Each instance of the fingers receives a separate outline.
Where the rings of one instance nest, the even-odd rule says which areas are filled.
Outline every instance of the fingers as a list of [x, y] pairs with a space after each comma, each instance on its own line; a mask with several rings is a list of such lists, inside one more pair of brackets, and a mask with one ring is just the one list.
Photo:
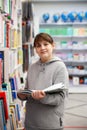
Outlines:
[[26, 99], [27, 97], [28, 96], [20, 93], [17, 93], [17, 96], [21, 99]]
[[32, 97], [35, 99], [40, 99], [44, 97], [45, 96], [45, 92], [41, 90], [37, 90], [33, 92], [32, 93]]

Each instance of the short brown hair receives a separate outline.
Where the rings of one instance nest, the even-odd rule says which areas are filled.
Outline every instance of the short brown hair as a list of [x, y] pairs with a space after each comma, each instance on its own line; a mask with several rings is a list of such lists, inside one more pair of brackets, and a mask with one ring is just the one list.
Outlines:
[[43, 40], [48, 42], [52, 44], [53, 44], [53, 39], [49, 34], [45, 33], [41, 33], [37, 34], [34, 40], [34, 47], [36, 47], [36, 43], [37, 45], [39, 41], [43, 41]]

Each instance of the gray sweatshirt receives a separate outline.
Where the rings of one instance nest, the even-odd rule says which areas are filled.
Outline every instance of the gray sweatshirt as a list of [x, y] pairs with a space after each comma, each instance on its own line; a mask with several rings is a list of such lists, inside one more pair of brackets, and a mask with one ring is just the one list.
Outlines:
[[[36, 100], [31, 97], [29, 97], [26, 103], [26, 109], [25, 122], [25, 126], [26, 130], [30, 129], [31, 130], [42, 130], [40, 129], [47, 130], [53, 130], [63, 128], [63, 122], [64, 110], [65, 98], [67, 95], [65, 91], [61, 91], [61, 92], [53, 94], [47, 94], [43, 99], [37, 100]], [[46, 88], [50, 86], [61, 82], [64, 83], [65, 87], [68, 87], [68, 73], [65, 65], [59, 58], [55, 57], [53, 59], [48, 62], [44, 63], [40, 63], [42, 62], [39, 60], [35, 63], [32, 64], [29, 68], [27, 76], [26, 87], [24, 88], [29, 89], [41, 90]]]

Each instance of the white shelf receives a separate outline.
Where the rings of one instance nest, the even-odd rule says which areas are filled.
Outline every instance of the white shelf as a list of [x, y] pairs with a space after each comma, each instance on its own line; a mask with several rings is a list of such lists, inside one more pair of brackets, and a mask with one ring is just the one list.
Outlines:
[[62, 51], [87, 51], [87, 48], [79, 48], [77, 45], [77, 48], [72, 48], [74, 47], [70, 48], [55, 48], [54, 51], [59, 51], [57, 52]]
[[87, 2], [87, 0], [32, 0], [32, 2], [54, 2], [52, 3], [57, 2]]
[[87, 73], [69, 73], [70, 76], [76, 76], [80, 77], [83, 76], [87, 76]]
[[80, 63], [78, 64], [83, 63], [87, 63], [87, 61], [86, 60], [82, 61], [74, 60], [70, 61], [72, 60], [64, 60], [64, 62], [69, 63]]
[[65, 35], [67, 36], [63, 35], [52, 35], [53, 38], [81, 38], [79, 39], [87, 38], [87, 36], [69, 36]]
[[[83, 20], [85, 21], [79, 22], [78, 20], [74, 22], [62, 22], [62, 21], [60, 18], [58, 22], [54, 23], [53, 20], [53, 14], [58, 13], [60, 16], [62, 12], [66, 12], [68, 13], [72, 11], [80, 12], [81, 11], [87, 11], [87, 0], [32, 0], [33, 8], [34, 9], [34, 13], [35, 31], [36, 33], [39, 32], [40, 28], [43, 29], [52, 29], [62, 28], [60, 27], [65, 28], [69, 27], [78, 29], [81, 28], [87, 28], [87, 21]], [[63, 53], [73, 53], [74, 55], [74, 52], [79, 53], [87, 53], [87, 48], [84, 46], [83, 46], [79, 48], [79, 45], [77, 48], [71, 47], [73, 48], [57, 48], [60, 47], [61, 47], [61, 41], [71, 42], [76, 41], [77, 41], [78, 44], [82, 42], [87, 41], [87, 33], [83, 34], [84, 35], [77, 33], [72, 35], [72, 32], [70, 36], [69, 34], [67, 35], [51, 35], [56, 43], [59, 45], [55, 47], [57, 47], [54, 51], [55, 54], [56, 52]], [[87, 93], [87, 85], [78, 85], [80, 86], [73, 85], [71, 86], [70, 84], [69, 92], [76, 93]], [[71, 66], [79, 66], [77, 65], [85, 66], [87, 65], [87, 61], [85, 57], [85, 60], [80, 61], [78, 60], [64, 60], [65, 64]], [[46, 23], [43, 21], [42, 16], [45, 13], [49, 13], [50, 18], [49, 19]], [[86, 74], [81, 74], [81, 76], [87, 76]], [[72, 77], [76, 75], [75, 74], [71, 74]], [[80, 77], [80, 73], [76, 76]], [[57, 34], [56, 32], [55, 34]]]
[[67, 26], [80, 25], [87, 25], [87, 22], [60, 22], [58, 21], [57, 23], [47, 22], [49, 23], [44, 23], [44, 22], [39, 24], [39, 26], [45, 26], [47, 27], [52, 26], [50, 27], [55, 26], [53, 27], [58, 26]]
[[87, 93], [87, 85], [81, 85], [77, 86], [73, 85], [74, 86], [69, 87], [69, 93]]

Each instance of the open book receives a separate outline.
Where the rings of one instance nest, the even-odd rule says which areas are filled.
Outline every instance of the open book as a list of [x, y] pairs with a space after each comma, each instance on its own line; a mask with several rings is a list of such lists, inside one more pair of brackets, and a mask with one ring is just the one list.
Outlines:
[[[51, 86], [50, 86], [47, 88], [43, 89], [44, 92], [49, 94], [56, 93], [63, 90], [67, 90], [67, 88], [65, 88], [63, 83], [57, 83], [59, 84], [55, 84]], [[32, 92], [36, 90], [28, 90], [24, 89], [26, 90], [21, 90], [17, 92], [23, 94], [27, 95], [31, 95]]]

